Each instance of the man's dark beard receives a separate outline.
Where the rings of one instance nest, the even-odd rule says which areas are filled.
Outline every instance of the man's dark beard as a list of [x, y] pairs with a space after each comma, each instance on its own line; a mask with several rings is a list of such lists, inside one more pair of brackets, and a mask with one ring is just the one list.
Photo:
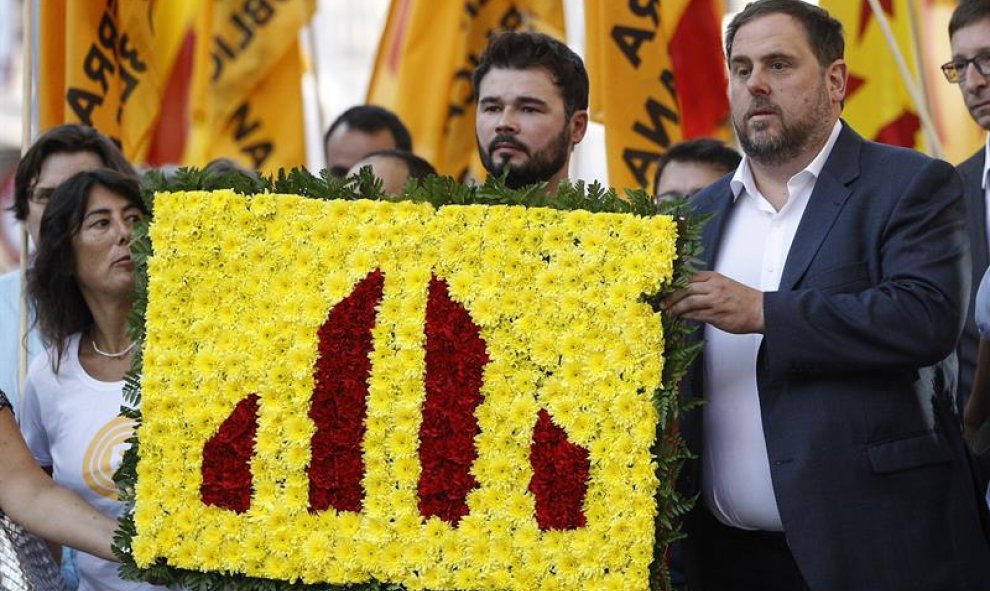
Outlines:
[[[769, 166], [778, 165], [789, 161], [800, 154], [816, 135], [820, 132], [818, 128], [821, 121], [826, 121], [829, 115], [827, 98], [823, 94], [811, 114], [789, 125], [781, 119], [782, 128], [779, 136], [752, 140], [745, 130], [745, 122], [742, 128], [733, 120], [739, 142], [744, 152], [753, 160]], [[780, 109], [768, 102], [757, 101], [751, 107], [751, 112], [761, 108], [774, 107], [780, 117]], [[748, 113], [745, 120], [749, 119]]]
[[[505, 181], [507, 188], [516, 189], [529, 185], [546, 182], [563, 167], [567, 160], [570, 148], [569, 126], [565, 125], [561, 132], [550, 145], [538, 152], [532, 153], [516, 139], [515, 135], [505, 134], [498, 135], [490, 142], [487, 150], [482, 148], [479, 143], [478, 150], [485, 168], [492, 176], [499, 176], [508, 167], [508, 174]], [[506, 159], [496, 165], [491, 156], [495, 146], [500, 143], [508, 143], [523, 149], [529, 156], [529, 160], [521, 166], [514, 166]]]

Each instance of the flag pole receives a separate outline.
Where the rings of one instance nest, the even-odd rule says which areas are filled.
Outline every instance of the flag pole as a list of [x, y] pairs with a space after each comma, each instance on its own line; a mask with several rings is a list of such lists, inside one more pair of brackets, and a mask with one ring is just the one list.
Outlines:
[[[23, 38], [24, 42], [22, 82], [22, 112], [21, 157], [25, 154], [31, 143], [34, 59], [34, 0], [24, 0], [23, 5]], [[28, 240], [27, 225], [21, 224], [20, 256], [19, 330], [18, 387], [22, 393], [26, 377], [28, 361], [27, 340], [28, 325], [27, 282]]]
[[[925, 98], [912, 77], [903, 54], [899, 48], [884, 11], [881, 7], [878, 0], [868, 0], [873, 13], [881, 29], [896, 62], [903, 81], [913, 101], [918, 112], [929, 149], [929, 154], [937, 158], [944, 159], [944, 152], [938, 137], [936, 129], [930, 115]], [[920, 62], [917, 67], [923, 67]]]
[[314, 91], [316, 103], [317, 120], [319, 128], [318, 135], [321, 139], [326, 130], [326, 123], [321, 91], [321, 82], [317, 42], [313, 22], [315, 17], [311, 16], [307, 25], [306, 23], [304, 36], [308, 50], [314, 85]]
[[[914, 58], [918, 68], [918, 76], [922, 90], [921, 96], [926, 113], [932, 113], [931, 103], [929, 95], [927, 91], [929, 87], [928, 82], [928, 75], [921, 50], [921, 34], [919, 30], [919, 21], [917, 8], [913, 2], [907, 2], [911, 38]], [[939, 136], [937, 127], [933, 124], [932, 134], [938, 139]]]

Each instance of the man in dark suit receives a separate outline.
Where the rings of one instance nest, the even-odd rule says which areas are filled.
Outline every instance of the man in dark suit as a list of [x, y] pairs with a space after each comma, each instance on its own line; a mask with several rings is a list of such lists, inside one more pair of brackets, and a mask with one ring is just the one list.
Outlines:
[[[959, 85], [965, 103], [973, 119], [984, 129], [990, 130], [990, 3], [985, 0], [964, 0], [956, 8], [948, 25], [953, 59], [941, 67], [948, 81]], [[975, 297], [980, 280], [988, 267], [988, 214], [987, 202], [990, 189], [987, 184], [987, 146], [983, 146], [957, 168], [963, 180], [967, 214], [967, 231], [971, 241], [972, 285], [965, 328], [958, 349], [960, 376], [959, 395], [962, 402], [970, 396], [977, 362], [979, 336], [974, 318]], [[982, 420], [970, 417], [967, 426], [972, 432], [980, 427]], [[982, 354], [990, 354], [990, 349]]]
[[990, 553], [951, 398], [955, 380], [948, 380], [940, 362], [953, 352], [965, 318], [970, 272], [961, 183], [952, 166], [909, 150], [869, 143], [839, 120], [847, 75], [841, 25], [820, 8], [795, 0], [763, 0], [748, 5], [730, 24], [725, 35], [733, 121], [746, 157], [737, 169], [693, 198], [700, 211], [714, 214], [702, 235], [709, 268], [662, 303], [668, 312], [704, 324], [705, 349], [684, 387], [707, 403], [683, 419], [684, 436], [700, 461], [686, 468], [685, 485], [700, 488], [699, 504], [687, 518], [685, 557], [691, 591], [732, 590], [895, 591], [990, 590]]

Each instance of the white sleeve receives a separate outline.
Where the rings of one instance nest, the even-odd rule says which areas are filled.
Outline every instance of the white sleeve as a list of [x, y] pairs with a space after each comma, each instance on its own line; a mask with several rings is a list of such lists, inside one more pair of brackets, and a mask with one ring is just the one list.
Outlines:
[[43, 372], [51, 372], [51, 368], [47, 366], [47, 356], [43, 355], [34, 361], [27, 376], [20, 404], [21, 415], [19, 419], [20, 428], [28, 447], [39, 465], [43, 467], [51, 467], [53, 463], [51, 455], [48, 433], [45, 427], [37, 384]]

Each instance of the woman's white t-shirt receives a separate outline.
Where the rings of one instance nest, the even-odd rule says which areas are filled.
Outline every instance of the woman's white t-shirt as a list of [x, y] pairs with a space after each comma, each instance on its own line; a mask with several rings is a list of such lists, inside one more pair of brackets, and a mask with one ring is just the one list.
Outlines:
[[[20, 425], [26, 441], [39, 465], [52, 468], [54, 481], [76, 493], [104, 514], [116, 518], [124, 512], [124, 504], [119, 501], [112, 478], [128, 445], [124, 442], [133, 434], [134, 422], [119, 415], [123, 400], [123, 381], [103, 382], [91, 377], [83, 368], [79, 360], [80, 333], [68, 338], [68, 345], [57, 374], [53, 372], [48, 353], [39, 355], [31, 365], [22, 395]], [[78, 551], [77, 566], [80, 582], [79, 591], [161, 591], [163, 587], [125, 581], [117, 575], [118, 564]]]

